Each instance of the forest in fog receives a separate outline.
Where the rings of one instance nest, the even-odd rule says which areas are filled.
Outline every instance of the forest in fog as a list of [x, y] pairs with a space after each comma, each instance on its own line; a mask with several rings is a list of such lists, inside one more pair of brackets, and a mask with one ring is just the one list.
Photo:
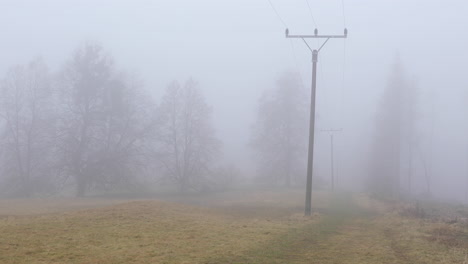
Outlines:
[[[109, 9], [88, 1], [71, 9], [65, 3], [51, 1], [47, 4], [4, 1], [0, 28], [5, 34], [0, 50], [0, 197], [82, 196], [126, 192], [142, 193], [169, 190], [176, 192], [217, 192], [248, 186], [303, 187], [306, 179], [310, 108], [311, 53], [301, 40], [284, 39], [285, 26], [293, 33], [311, 33], [317, 25], [321, 34], [342, 32], [344, 25], [349, 29], [348, 40], [332, 40], [320, 51], [316, 107], [314, 188], [362, 191], [381, 197], [454, 200], [468, 202], [468, 144], [466, 72], [466, 36], [447, 44], [442, 40], [466, 29], [463, 12], [467, 7], [458, 0], [441, 8], [431, 2], [423, 9], [416, 3], [357, 3], [349, 6], [347, 22], [341, 12], [341, 3], [311, 3], [322, 11], [315, 14], [318, 24], [310, 19], [311, 11], [304, 8], [304, 3], [276, 3], [275, 10], [265, 1], [244, 5], [206, 1], [191, 3], [182, 8], [176, 4], [115, 2]], [[322, 43], [311, 39], [307, 45], [318, 48]], [[387, 18], [396, 16], [402, 19], [389, 24]]]
[[[122, 191], [148, 191], [167, 186], [182, 192], [192, 191], [215, 192], [248, 184], [291, 187], [304, 185], [307, 159], [309, 100], [310, 95], [297, 72], [286, 71], [277, 76], [274, 86], [264, 91], [258, 99], [257, 108], [247, 143], [255, 170], [248, 177], [242, 164], [235, 164], [222, 158], [223, 146], [213, 122], [213, 110], [195, 77], [169, 82], [160, 98], [152, 96], [142, 80], [116, 66], [113, 56], [99, 44], [86, 44], [77, 48], [58, 71], [51, 71], [43, 58], [34, 59], [24, 65], [13, 66], [5, 73], [0, 84], [1, 99], [0, 103], [1, 129], [1, 193], [3, 197], [23, 197], [59, 195], [83, 196], [90, 192], [95, 193]], [[433, 182], [444, 175], [434, 174], [434, 116], [430, 119], [429, 127], [424, 128], [420, 121], [423, 114], [421, 89], [402, 64], [401, 57], [397, 56], [386, 81], [376, 109], [371, 139], [368, 143], [367, 174], [361, 178], [361, 189], [382, 197], [409, 197], [432, 198], [432, 192], [437, 189]], [[322, 171], [314, 180], [314, 188], [329, 189], [331, 184], [326, 159], [323, 163], [318, 165]], [[465, 196], [468, 192], [468, 176], [460, 179], [460, 184], [466, 184]], [[339, 181], [339, 189], [351, 189], [357, 187], [345, 186]], [[346, 129], [337, 131], [346, 134]], [[357, 148], [356, 152], [366, 153]]]

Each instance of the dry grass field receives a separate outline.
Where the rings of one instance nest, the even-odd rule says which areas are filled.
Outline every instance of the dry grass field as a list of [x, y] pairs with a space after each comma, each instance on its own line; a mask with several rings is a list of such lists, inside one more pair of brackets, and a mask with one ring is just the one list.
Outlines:
[[392, 207], [372, 200], [363, 195], [332, 195], [325, 193], [316, 193], [313, 199], [315, 214], [311, 217], [303, 217], [302, 208], [303, 198], [302, 191], [264, 191], [255, 192], [251, 191], [234, 192], [212, 195], [195, 195], [169, 199], [172, 201], [150, 200], [79, 199], [43, 200], [6, 200], [0, 202], [0, 263], [460, 263], [468, 263], [468, 227], [462, 223], [452, 223], [402, 216]]

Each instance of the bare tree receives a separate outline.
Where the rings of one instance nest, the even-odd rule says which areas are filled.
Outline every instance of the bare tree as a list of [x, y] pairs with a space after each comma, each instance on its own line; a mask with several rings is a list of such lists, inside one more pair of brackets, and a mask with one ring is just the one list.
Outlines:
[[76, 51], [73, 57], [65, 66], [61, 74], [61, 80], [59, 89], [61, 114], [59, 130], [62, 162], [61, 163], [67, 175], [71, 175], [75, 180], [77, 196], [83, 196], [87, 190], [93, 187], [99, 187], [108, 188], [126, 184], [138, 167], [136, 163], [141, 161], [142, 150], [145, 146], [144, 140], [155, 126], [150, 114], [155, 112], [151, 110], [151, 103], [139, 85], [117, 73], [113, 65], [113, 61], [98, 45], [86, 45]]
[[289, 73], [285, 73], [278, 79], [276, 88], [264, 93], [259, 102], [259, 107], [256, 121], [253, 127], [253, 132], [251, 144], [256, 151], [259, 164], [258, 168], [260, 179], [266, 181], [276, 183], [281, 183], [288, 186], [295, 182], [301, 182], [301, 178], [305, 173], [307, 138], [308, 127], [307, 126], [307, 100], [304, 89], [300, 84], [300, 80], [297, 74]]
[[1, 140], [2, 146], [2, 164], [3, 174], [7, 176], [8, 188], [17, 195], [30, 196], [44, 187], [47, 188], [49, 177], [50, 161], [52, 152], [51, 133], [54, 127], [54, 121], [52, 108], [53, 98], [48, 70], [45, 64], [40, 59], [32, 61], [28, 66], [18, 66], [11, 69], [7, 74], [1, 85], [0, 113], [3, 118], [2, 136]]
[[186, 191], [190, 189], [201, 189], [206, 181], [206, 177], [212, 165], [212, 162], [219, 150], [219, 141], [216, 139], [211, 121], [211, 115], [212, 111], [205, 101], [195, 81], [190, 79], [182, 85], [175, 81], [168, 86], [159, 109], [160, 118], [158, 148], [160, 155], [159, 161], [163, 164], [165, 175], [170, 179], [175, 182], [181, 191]]
[[95, 166], [99, 168], [100, 177], [96, 178], [102, 187], [113, 188], [120, 186], [125, 188], [132, 184], [137, 175], [141, 174], [147, 166], [150, 161], [150, 153], [152, 152], [148, 147], [153, 136], [155, 129], [156, 121], [154, 117], [155, 108], [149, 96], [141, 89], [141, 85], [126, 78], [121, 78], [112, 82], [105, 103], [105, 120], [100, 129], [98, 135], [102, 140], [103, 145], [99, 151]]
[[111, 82], [112, 78], [112, 60], [104, 54], [101, 47], [94, 45], [88, 45], [77, 50], [72, 59], [66, 64], [61, 76], [62, 78], [60, 87], [61, 117], [60, 129], [61, 133], [62, 159], [62, 164], [69, 174], [74, 178], [77, 188], [77, 196], [83, 196], [86, 190], [90, 187], [94, 180], [93, 175], [97, 173], [95, 163], [99, 150], [102, 145], [101, 139], [97, 135], [102, 125], [105, 121], [105, 100], [107, 92], [107, 88]]

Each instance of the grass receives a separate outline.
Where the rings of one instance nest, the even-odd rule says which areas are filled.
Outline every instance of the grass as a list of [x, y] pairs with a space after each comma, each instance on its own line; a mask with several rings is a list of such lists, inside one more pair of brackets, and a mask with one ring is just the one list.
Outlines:
[[[66, 200], [51, 202], [41, 207], [36, 200], [29, 207], [27, 201], [17, 202], [20, 206], [16, 208], [14, 200], [9, 203], [0, 202], [0, 215], [6, 216], [0, 219], [0, 263], [230, 263], [463, 263], [467, 263], [468, 250], [465, 246], [467, 230], [463, 227], [404, 217], [389, 209], [383, 204], [361, 195], [332, 195], [317, 192], [313, 200], [315, 206], [313, 217], [302, 217], [302, 191], [265, 191], [259, 192], [242, 192], [219, 194], [212, 196], [194, 196], [184, 200], [160, 201], [156, 200], [132, 201], [94, 200]], [[458, 243], [448, 244], [446, 239], [454, 239]], [[27, 214], [27, 208], [33, 208], [32, 214]], [[68, 203], [75, 210], [69, 210]], [[81, 209], [88, 206], [97, 208]]]
[[282, 234], [272, 239], [267, 243], [243, 253], [242, 255], [232, 257], [217, 257], [206, 263], [310, 263], [303, 258], [311, 248], [319, 242], [335, 235], [341, 225], [349, 218], [354, 216], [360, 209], [354, 206], [350, 202], [349, 195], [339, 195], [341, 196], [331, 197], [330, 201], [330, 205], [326, 214], [316, 214], [310, 218], [316, 221], [310, 221], [303, 225], [296, 225], [289, 228]]

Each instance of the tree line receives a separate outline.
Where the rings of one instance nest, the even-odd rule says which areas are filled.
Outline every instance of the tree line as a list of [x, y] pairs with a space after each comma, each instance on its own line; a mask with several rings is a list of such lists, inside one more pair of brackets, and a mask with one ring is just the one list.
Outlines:
[[[36, 59], [25, 65], [14, 66], [7, 71], [0, 82], [0, 196], [28, 197], [44, 194], [57, 194], [66, 189], [81, 197], [92, 191], [124, 190], [140, 186], [149, 179], [158, 184], [172, 184], [181, 192], [195, 190], [226, 189], [238, 179], [240, 172], [236, 166], [220, 166], [218, 162], [222, 144], [216, 135], [212, 119], [212, 108], [206, 101], [197, 82], [193, 79], [182, 81], [175, 80], [168, 85], [162, 97], [156, 100], [138, 79], [116, 67], [113, 57], [99, 45], [89, 44], [77, 48], [56, 72], [51, 72], [42, 59]], [[286, 72], [276, 78], [276, 84], [265, 91], [259, 99], [249, 144], [253, 151], [256, 170], [253, 178], [257, 183], [286, 186], [299, 186], [304, 183], [307, 158], [309, 106], [308, 93], [297, 73]], [[401, 192], [402, 180], [406, 178], [406, 190], [412, 192], [414, 162], [422, 161], [426, 167], [426, 160], [415, 137], [416, 103], [416, 91], [397, 62], [392, 72], [378, 112], [368, 184], [368, 189], [376, 193], [393, 196]], [[430, 193], [430, 172], [426, 172], [427, 192]], [[406, 177], [402, 174], [403, 163], [407, 168]]]
[[[100, 45], [88, 44], [76, 49], [56, 72], [51, 72], [42, 59], [36, 59], [27, 64], [11, 67], [0, 81], [0, 196], [23, 197], [45, 194], [57, 194], [69, 187], [78, 196], [83, 196], [92, 190], [121, 190], [141, 186], [143, 177], [175, 185], [179, 191], [224, 189], [233, 184], [240, 174], [236, 166], [216, 166], [222, 143], [216, 136], [212, 120], [212, 108], [206, 101], [196, 81], [191, 78], [182, 82], [176, 80], [168, 85], [162, 98], [157, 102], [139, 80], [115, 66], [114, 59]], [[431, 195], [431, 172], [426, 155], [416, 134], [418, 89], [398, 61], [393, 67], [378, 109], [371, 153], [367, 189], [381, 196], [394, 198], [415, 192], [414, 169], [416, 165], [422, 166], [426, 194]], [[307, 92], [298, 75], [292, 72], [286, 72], [277, 78], [275, 86], [265, 91], [259, 99], [256, 116], [251, 132], [250, 145], [253, 151], [256, 165], [255, 179], [257, 183], [286, 186], [303, 185], [305, 178], [307, 152], [309, 105]]]
[[203, 184], [209, 184], [213, 169], [212, 161], [220, 151], [220, 143], [215, 135], [211, 119], [211, 108], [205, 100], [195, 80], [190, 79], [182, 83], [175, 81], [168, 86], [160, 103], [156, 103], [138, 80], [116, 67], [113, 59], [100, 45], [88, 44], [77, 49], [57, 72], [51, 72], [43, 60], [37, 59], [26, 65], [15, 66], [8, 70], [0, 84], [0, 145], [0, 190], [2, 196], [29, 197], [34, 195], [59, 193], [66, 186], [73, 186], [76, 196], [83, 196], [93, 189], [106, 190], [132, 187], [138, 183], [138, 176], [145, 175], [174, 183], [181, 191], [203, 188]]

